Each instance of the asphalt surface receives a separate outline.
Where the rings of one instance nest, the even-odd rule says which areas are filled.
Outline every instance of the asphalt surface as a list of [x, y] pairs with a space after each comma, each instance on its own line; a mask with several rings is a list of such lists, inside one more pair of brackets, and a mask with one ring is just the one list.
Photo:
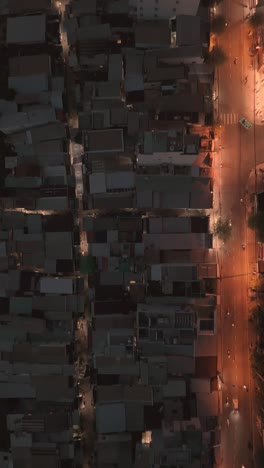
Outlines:
[[[231, 220], [232, 226], [231, 238], [223, 245], [219, 243], [221, 309], [219, 341], [219, 370], [222, 382], [220, 381], [223, 411], [221, 424], [222, 430], [222, 468], [253, 468], [253, 451], [251, 445], [256, 446], [258, 442], [258, 436], [256, 428], [256, 417], [254, 409], [254, 386], [251, 379], [250, 368], [250, 346], [254, 338], [248, 322], [248, 311], [249, 307], [248, 288], [250, 278], [255, 268], [256, 248], [254, 235], [247, 229], [246, 220], [251, 207], [250, 195], [248, 191], [248, 179], [251, 170], [254, 175], [256, 165], [264, 161], [264, 143], [261, 136], [264, 132], [261, 110], [262, 76], [255, 70], [256, 58], [249, 57], [249, 48], [252, 44], [252, 38], [249, 34], [249, 27], [245, 19], [250, 6], [234, 0], [224, 0], [216, 12], [224, 14], [228, 25], [224, 33], [218, 40], [228, 56], [228, 61], [217, 70], [217, 80], [215, 88], [215, 108], [223, 125], [223, 129], [216, 146], [215, 170], [216, 190], [215, 216]], [[250, 130], [245, 129], [237, 122], [242, 116], [254, 124]], [[238, 400], [238, 412], [234, 412], [234, 399]], [[237, 56], [237, 65], [233, 62]], [[241, 248], [244, 243], [245, 249]]]

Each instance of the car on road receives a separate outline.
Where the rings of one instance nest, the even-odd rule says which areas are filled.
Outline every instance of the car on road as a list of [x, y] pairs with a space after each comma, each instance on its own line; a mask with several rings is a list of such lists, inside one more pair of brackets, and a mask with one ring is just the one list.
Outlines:
[[240, 125], [244, 127], [246, 129], [250, 129], [252, 127], [252, 123], [246, 119], [244, 118], [240, 118], [239, 121]]

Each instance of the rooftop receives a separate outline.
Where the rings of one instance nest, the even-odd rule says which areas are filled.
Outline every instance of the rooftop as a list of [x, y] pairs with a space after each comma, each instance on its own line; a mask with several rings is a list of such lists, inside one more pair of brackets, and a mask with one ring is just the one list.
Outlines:
[[135, 39], [136, 47], [143, 48], [160, 48], [164, 47], [166, 48], [170, 46], [170, 27], [168, 21], [158, 20], [153, 21], [141, 21], [136, 24], [135, 29]]
[[34, 15], [28, 16], [7, 17], [7, 45], [16, 44], [29, 44], [44, 43], [46, 38], [46, 15]]
[[116, 152], [124, 152], [123, 129], [112, 129], [110, 130], [103, 130], [85, 131], [83, 132], [84, 144], [85, 151], [89, 153], [107, 153], [105, 154]]

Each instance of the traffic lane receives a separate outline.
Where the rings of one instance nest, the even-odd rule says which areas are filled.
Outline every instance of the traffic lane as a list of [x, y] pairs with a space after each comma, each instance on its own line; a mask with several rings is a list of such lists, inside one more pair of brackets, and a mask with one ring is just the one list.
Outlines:
[[[223, 86], [223, 90], [224, 90], [229, 94], [233, 94], [232, 99], [236, 98], [237, 86], [241, 84], [241, 79], [243, 71], [243, 53], [240, 52], [243, 51], [242, 43], [242, 39], [241, 24], [239, 23], [229, 28], [225, 34], [221, 37], [219, 42], [221, 46], [225, 52], [228, 58], [227, 62], [219, 68], [220, 82]], [[236, 63], [233, 62], [237, 59]], [[233, 87], [235, 83], [236, 87]], [[222, 104], [222, 98], [221, 101]]]
[[239, 402], [239, 418], [237, 418], [237, 430], [238, 428], [237, 436], [238, 434], [237, 443], [238, 450], [237, 453], [237, 466], [240, 468], [243, 464], [248, 467], [248, 462], [252, 455], [250, 447], [251, 442], [252, 438], [251, 427], [250, 420], [251, 422], [251, 417], [249, 403], [248, 394], [243, 388], [239, 388], [238, 396]]
[[[248, 366], [245, 365], [248, 359], [248, 355], [246, 351], [245, 343], [247, 342], [246, 325], [246, 320], [242, 318], [246, 315], [245, 301], [243, 299], [244, 293], [243, 295], [244, 286], [246, 283], [246, 276], [240, 276], [229, 278], [230, 274], [230, 270], [226, 266], [225, 271], [227, 277], [223, 285], [226, 295], [226, 302], [228, 301], [233, 304], [233, 310], [234, 316], [230, 315], [230, 320], [229, 322], [228, 317], [223, 318], [223, 327], [224, 337], [223, 341], [226, 348], [230, 347], [230, 358], [227, 357], [227, 350], [224, 350], [224, 379], [229, 397], [229, 401], [232, 398], [236, 398], [240, 387], [241, 389], [247, 380], [248, 374]], [[244, 262], [240, 260], [240, 266], [237, 268], [242, 271]], [[237, 295], [234, 295], [234, 291], [237, 291]], [[232, 327], [232, 323], [234, 323], [235, 327]]]
[[[240, 436], [237, 443], [243, 451], [243, 457], [245, 456], [245, 452], [248, 442], [251, 438], [250, 430], [251, 422], [250, 403], [249, 380], [249, 367], [248, 344], [247, 321], [245, 317], [246, 309], [242, 304], [238, 302], [239, 314], [237, 314], [236, 329], [236, 354], [235, 358], [236, 362], [235, 364], [236, 386], [232, 388], [234, 394], [238, 395], [240, 414], [241, 417], [239, 421], [240, 432]], [[240, 457], [239, 462], [243, 461]]]
[[225, 392], [222, 393], [228, 397], [228, 405], [226, 404], [226, 400], [224, 401], [225, 407], [222, 418], [222, 440], [224, 456], [224, 468], [232, 468], [236, 467], [239, 462], [239, 458], [237, 454], [239, 449], [238, 445], [239, 439], [237, 438], [236, 427], [234, 417], [234, 411], [233, 400], [238, 399], [238, 395], [232, 390], [234, 390], [232, 386], [226, 386]]
[[[241, 24], [237, 30], [236, 36], [237, 40], [231, 38], [235, 35], [232, 33], [221, 39], [221, 45], [227, 53], [229, 58], [228, 62], [219, 68], [220, 84], [220, 109], [230, 108], [230, 103], [232, 103], [232, 109], [241, 112], [250, 105], [252, 111], [252, 100], [249, 100], [247, 94], [249, 85], [254, 89], [253, 75], [253, 71], [251, 70], [250, 59], [247, 52], [248, 50], [248, 44], [245, 45], [245, 25]], [[238, 62], [236, 66], [234, 63], [234, 58], [238, 56]], [[247, 76], [247, 83], [244, 81]]]
[[[233, 126], [233, 128], [230, 127], [225, 130], [221, 140], [224, 148], [221, 152], [220, 159], [222, 161], [221, 178], [221, 202], [223, 214], [229, 219], [231, 216], [232, 226], [231, 240], [237, 238], [237, 230], [240, 230], [240, 220], [246, 217], [246, 200], [245, 200], [248, 176], [253, 164], [252, 157], [252, 135], [250, 134], [241, 133], [241, 128]], [[241, 148], [241, 153], [237, 147], [237, 142], [239, 142], [239, 148]], [[243, 203], [239, 203], [242, 197]], [[262, 143], [263, 149], [264, 152], [264, 143]]]
[[223, 12], [226, 9], [227, 12], [231, 21], [238, 21], [244, 18], [245, 14], [245, 8], [243, 2], [244, 1], [236, 0], [227, 0], [223, 2], [224, 7]]
[[[233, 168], [222, 172], [222, 194], [224, 188], [232, 187], [230, 191], [232, 196], [231, 201], [234, 197], [234, 191], [237, 199], [232, 216], [236, 225], [236, 232], [232, 233], [233, 240], [229, 244], [230, 250], [240, 257], [241, 254], [237, 246], [239, 237], [241, 240], [241, 227], [243, 230], [243, 222], [241, 226], [241, 215], [238, 202], [242, 188], [243, 183], [243, 179], [248, 169], [245, 165], [241, 168], [240, 154], [236, 150], [236, 154], [229, 155], [236, 161]], [[235, 105], [239, 112], [247, 111], [247, 102], [241, 102], [241, 95], [242, 79], [244, 70], [241, 64], [239, 64], [237, 75], [232, 71], [230, 61], [228, 64], [230, 71], [231, 79], [222, 89], [220, 85], [221, 103], [223, 96], [225, 100], [223, 105], [227, 106], [222, 110], [229, 111], [230, 101], [234, 110]], [[240, 431], [235, 430], [236, 440], [231, 437], [233, 443], [237, 452], [244, 447], [244, 440], [247, 434], [243, 434], [250, 422], [250, 418], [246, 413], [245, 420], [241, 418]], [[226, 379], [227, 383], [232, 381], [234, 377], [233, 372], [233, 367], [224, 359], [224, 365], [226, 368]], [[231, 284], [223, 284], [225, 295], [229, 294], [232, 299], [232, 291], [237, 285], [232, 280]], [[225, 193], [225, 199], [222, 204], [222, 209], [230, 210], [230, 193]], [[243, 369], [243, 364], [237, 363], [238, 370], [237, 373], [237, 379], [244, 380]], [[237, 348], [237, 354], [242, 353], [242, 360], [247, 359], [246, 353], [242, 350], [238, 339]], [[241, 268], [236, 258], [235, 268], [230, 271], [224, 269], [224, 272], [233, 274]], [[225, 147], [232, 139], [232, 134], [228, 139], [226, 134], [223, 139]], [[241, 296], [245, 296], [242, 291], [240, 295], [240, 299], [236, 299], [237, 307], [241, 307]], [[246, 163], [247, 165], [252, 159], [252, 145]], [[224, 325], [224, 332], [230, 340], [230, 330], [226, 330], [226, 325]], [[227, 449], [231, 447], [231, 453], [234, 452], [233, 446], [230, 447], [230, 442], [226, 441]], [[236, 51], [231, 45], [229, 49], [230, 55]], [[237, 388], [232, 388], [228, 391], [231, 393], [238, 392]], [[238, 326], [238, 334], [243, 334], [243, 328]], [[228, 459], [228, 465], [232, 466], [230, 459], [230, 454], [227, 453]], [[246, 284], [245, 280], [237, 286], [244, 288], [242, 287]], [[244, 348], [245, 339], [243, 336], [241, 342]], [[239, 465], [241, 460], [236, 460], [237, 454], [234, 461]], [[249, 375], [247, 369], [245, 369], [245, 376]], [[234, 177], [237, 182], [234, 184]], [[236, 77], [240, 75], [240, 80]], [[246, 402], [243, 406], [247, 406]], [[230, 128], [229, 133], [232, 131]], [[244, 460], [244, 452], [243, 457]]]
[[[226, 456], [225, 457], [225, 466], [237, 467], [241, 468], [242, 464], [247, 460], [250, 455], [248, 445], [251, 439], [250, 428], [248, 421], [250, 421], [250, 414], [248, 402], [246, 398], [244, 389], [236, 385], [228, 385], [223, 395], [228, 397], [228, 405], [226, 405], [226, 398], [224, 401], [225, 407], [222, 419], [222, 427], [224, 434], [223, 442], [225, 447]], [[234, 406], [233, 401], [238, 400], [238, 412], [234, 413]]]

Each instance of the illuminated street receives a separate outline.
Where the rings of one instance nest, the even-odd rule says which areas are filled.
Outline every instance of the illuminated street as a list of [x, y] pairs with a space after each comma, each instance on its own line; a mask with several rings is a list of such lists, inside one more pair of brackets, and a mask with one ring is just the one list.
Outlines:
[[[223, 413], [222, 420], [222, 467], [231, 468], [251, 467], [253, 461], [252, 440], [256, 446], [257, 439], [252, 389], [250, 375], [249, 348], [252, 338], [248, 329], [248, 284], [254, 268], [255, 254], [255, 238], [246, 228], [247, 211], [250, 210], [250, 197], [247, 191], [249, 173], [253, 169], [253, 178], [256, 165], [264, 161], [264, 145], [261, 135], [263, 131], [262, 116], [262, 78], [252, 65], [255, 59], [249, 56], [250, 39], [248, 33], [249, 27], [244, 18], [250, 12], [242, 3], [229, 0], [225, 0], [216, 12], [224, 15], [229, 26], [219, 41], [228, 56], [228, 61], [217, 70], [219, 80], [215, 90], [217, 98], [215, 102], [216, 110], [223, 125], [223, 129], [216, 150], [215, 172], [217, 183], [215, 194], [215, 215], [232, 220], [232, 232], [230, 240], [218, 249], [221, 262], [221, 319], [219, 339], [219, 353], [222, 366], [219, 370], [223, 379], [222, 390]], [[248, 119], [254, 126], [249, 130], [244, 129], [237, 121], [242, 117]], [[233, 399], [238, 399], [238, 413], [233, 412]], [[237, 63], [233, 63], [237, 57]]]

